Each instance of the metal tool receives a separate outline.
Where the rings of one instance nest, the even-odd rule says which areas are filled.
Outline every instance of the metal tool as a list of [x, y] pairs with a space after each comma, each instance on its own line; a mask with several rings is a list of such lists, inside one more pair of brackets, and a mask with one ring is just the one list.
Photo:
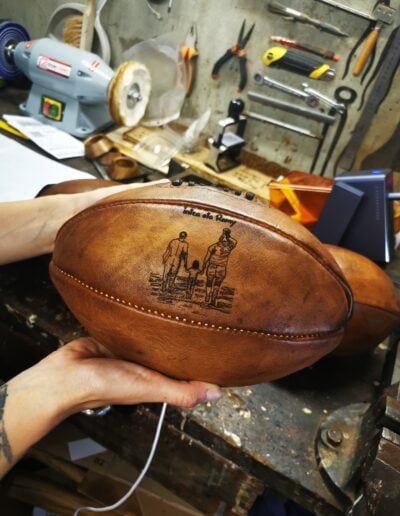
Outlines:
[[[246, 117], [242, 114], [244, 109], [245, 105], [242, 99], [238, 98], [230, 102], [228, 110], [228, 117], [219, 121], [217, 135], [213, 138], [209, 138], [208, 142], [210, 147], [209, 153], [205, 163], [218, 172], [223, 172], [240, 165], [240, 154], [242, 147], [246, 144], [243, 137], [247, 121]], [[227, 132], [226, 128], [236, 126], [236, 132]]]
[[235, 56], [237, 56], [239, 63], [240, 79], [237, 91], [240, 92], [244, 89], [247, 83], [247, 60], [245, 48], [251, 36], [255, 26], [255, 24], [252, 25], [248, 32], [244, 35], [246, 20], [244, 20], [240, 30], [237, 42], [234, 46], [227, 50], [221, 58], [217, 60], [212, 69], [212, 78], [217, 80], [221, 67], [228, 61]]
[[267, 106], [278, 109], [313, 120], [330, 125], [334, 124], [336, 120], [334, 116], [329, 115], [317, 110], [293, 104], [273, 97], [269, 97], [249, 90], [248, 95], [249, 99]]
[[351, 170], [353, 166], [356, 156], [367, 132], [370, 127], [373, 118], [377, 110], [387, 94], [400, 61], [400, 27], [396, 27], [390, 45], [382, 62], [371, 92], [366, 102], [360, 117], [346, 146], [339, 157], [335, 165], [335, 173], [337, 169], [346, 170]]
[[259, 85], [264, 85], [303, 100], [308, 105], [315, 108], [321, 104], [326, 106], [339, 108], [340, 107], [336, 101], [324, 95], [318, 91], [310, 87], [305, 83], [302, 84], [302, 89], [295, 88], [284, 83], [275, 80], [260, 73], [256, 73], [254, 76], [255, 83]]
[[318, 139], [321, 137], [307, 129], [272, 118], [255, 112], [249, 111], [244, 111], [243, 114], [247, 117], [263, 123], [267, 123], [288, 130], [302, 135], [314, 139]]
[[274, 1], [268, 4], [268, 9], [273, 13], [282, 15], [287, 20], [297, 21], [315, 26], [321, 30], [335, 35], [345, 37], [349, 35], [337, 27], [333, 25], [314, 18], [302, 12], [296, 10], [290, 7], [285, 6], [277, 2]]
[[[346, 86], [341, 86], [336, 89], [334, 94], [336, 103], [332, 105], [330, 113], [339, 115], [339, 121], [334, 135], [325, 156], [325, 159], [320, 169], [320, 176], [324, 175], [327, 167], [331, 160], [332, 155], [339, 141], [344, 128], [347, 122], [347, 117], [348, 107], [355, 102], [357, 95], [355, 90]], [[317, 148], [311, 168], [313, 172], [320, 154], [321, 148]]]
[[283, 92], [305, 101], [305, 103], [312, 107], [316, 107], [318, 104], [318, 100], [311, 96], [307, 93], [302, 90], [292, 87], [281, 82], [275, 80], [267, 76], [265, 76], [261, 73], [256, 73], [254, 76], [254, 80], [256, 84], [260, 85], [264, 85], [269, 87]]
[[344, 70], [343, 79], [346, 77], [349, 70], [351, 61], [358, 48], [364, 43], [364, 45], [353, 69], [353, 75], [358, 76], [364, 71], [363, 78], [367, 75], [374, 62], [376, 45], [379, 33], [385, 24], [389, 25], [393, 23], [396, 10], [390, 7], [390, 1], [386, 0], [378, 0], [373, 9], [372, 14], [367, 13], [342, 4], [333, 0], [318, 0], [318, 1], [359, 17], [367, 20], [371, 23], [362, 34], [350, 52], [346, 61]]
[[359, 10], [347, 5], [342, 4], [333, 0], [316, 0], [330, 6], [337, 8], [343, 11], [368, 20], [371, 21], [377, 21], [377, 19], [372, 15], [368, 13]]
[[198, 56], [197, 41], [197, 27], [195, 23], [192, 23], [185, 39], [184, 45], [181, 49], [181, 55], [184, 63], [186, 74], [186, 96], [190, 95], [193, 79], [193, 58]]
[[265, 52], [263, 56], [263, 62], [268, 66], [280, 68], [300, 74], [316, 80], [332, 80], [335, 76], [335, 70], [319, 59], [315, 57], [294, 50], [281, 47], [272, 47]]
[[276, 43], [281, 44], [281, 45], [311, 53], [320, 57], [331, 60], [336, 62], [340, 59], [338, 55], [333, 52], [333, 51], [317, 47], [315, 47], [303, 42], [278, 36], [271, 36], [270, 39]]
[[114, 121], [121, 125], [134, 126], [143, 116], [149, 99], [151, 84], [150, 74], [143, 64], [130, 62], [124, 63], [114, 72], [107, 64], [94, 54], [48, 38], [27, 41], [22, 31], [20, 39], [9, 33], [9, 22], [2, 22], [0, 26], [0, 75], [16, 76], [22, 73], [33, 82], [27, 101], [20, 105], [21, 112], [76, 136], [82, 138], [109, 125]]

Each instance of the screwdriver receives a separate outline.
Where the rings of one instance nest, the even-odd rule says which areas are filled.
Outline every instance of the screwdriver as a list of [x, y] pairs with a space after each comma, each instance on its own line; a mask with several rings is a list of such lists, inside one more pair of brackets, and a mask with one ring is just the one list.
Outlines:
[[321, 30], [335, 35], [344, 37], [348, 37], [348, 34], [344, 32], [340, 29], [333, 25], [311, 17], [304, 13], [283, 5], [277, 2], [272, 1], [268, 6], [268, 9], [273, 13], [282, 15], [286, 19], [294, 21], [298, 21], [304, 23], [313, 25]]
[[316, 80], [332, 80], [335, 76], [335, 70], [321, 60], [298, 51], [281, 47], [272, 47], [265, 52], [263, 56], [263, 61], [265, 65], [285, 69]]

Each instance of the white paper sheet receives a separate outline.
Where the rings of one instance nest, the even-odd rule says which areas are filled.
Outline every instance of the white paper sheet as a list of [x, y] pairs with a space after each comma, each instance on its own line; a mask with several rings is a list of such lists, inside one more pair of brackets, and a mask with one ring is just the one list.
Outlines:
[[52, 126], [43, 123], [31, 117], [8, 115], [4, 114], [3, 117], [9, 124], [19, 130], [32, 141], [51, 155], [58, 159], [64, 159], [74, 157], [83, 157], [85, 152], [84, 143], [71, 135]]
[[31, 150], [9, 138], [0, 134], [0, 202], [23, 200], [34, 198], [45, 185], [52, 184], [56, 184], [64, 181], [76, 179], [96, 179], [91, 174], [79, 171], [71, 167], [67, 166], [45, 157]]

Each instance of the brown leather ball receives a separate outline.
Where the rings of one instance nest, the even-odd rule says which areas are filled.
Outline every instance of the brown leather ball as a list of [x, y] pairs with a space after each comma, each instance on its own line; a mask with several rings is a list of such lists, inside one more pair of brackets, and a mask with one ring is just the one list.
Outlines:
[[89, 333], [118, 356], [139, 363], [175, 378], [206, 381], [225, 386], [254, 384], [279, 378], [309, 365], [334, 349], [341, 340], [351, 304], [351, 291], [332, 257], [309, 231], [283, 213], [254, 199], [209, 187], [165, 184], [142, 190], [130, 190], [105, 199], [70, 219], [59, 231], [50, 268], [52, 280], [68, 306]]
[[382, 342], [395, 328], [399, 322], [400, 311], [395, 288], [390, 278], [382, 269], [368, 258], [347, 249], [326, 244], [325, 247], [331, 254], [341, 269], [353, 293], [354, 305], [352, 317], [347, 322], [343, 339], [337, 348], [333, 351], [332, 355], [339, 356], [348, 356], [369, 351]]

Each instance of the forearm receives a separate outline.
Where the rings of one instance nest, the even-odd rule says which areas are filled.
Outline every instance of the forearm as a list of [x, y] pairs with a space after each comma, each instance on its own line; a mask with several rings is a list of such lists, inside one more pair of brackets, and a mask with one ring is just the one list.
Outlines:
[[47, 253], [52, 252], [56, 235], [60, 227], [70, 218], [79, 212], [105, 197], [132, 188], [143, 188], [153, 185], [149, 184], [124, 185], [107, 188], [101, 188], [87, 192], [75, 194], [47, 196], [25, 201], [0, 203], [0, 265]]
[[57, 391], [57, 383], [48, 384], [48, 379], [40, 374], [34, 367], [25, 371], [0, 387], [0, 430], [0, 479], [21, 458], [30, 447], [43, 437], [62, 420], [69, 415], [68, 406], [64, 400], [65, 394]]
[[1, 222], [0, 233], [0, 264], [11, 262], [51, 252], [57, 232], [63, 223], [75, 214], [86, 207], [85, 196], [78, 194], [73, 195], [61, 195], [45, 197], [31, 200], [0, 204], [0, 218]]

